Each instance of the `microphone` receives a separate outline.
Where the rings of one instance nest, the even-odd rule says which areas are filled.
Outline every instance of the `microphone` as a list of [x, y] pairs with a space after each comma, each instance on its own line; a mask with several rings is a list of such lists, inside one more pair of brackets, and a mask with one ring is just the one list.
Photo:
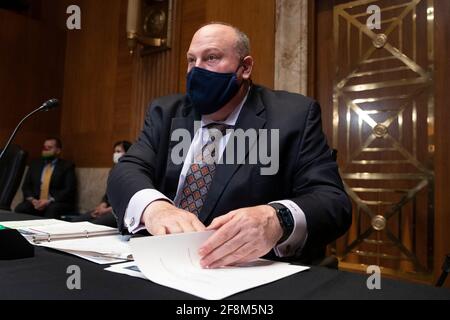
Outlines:
[[49, 111], [58, 107], [59, 105], [59, 100], [55, 99], [50, 99], [42, 104], [41, 106], [30, 113], [23, 118], [17, 126], [13, 132], [0, 155], [0, 160], [2, 159], [8, 148], [16, 135], [18, 131], [26, 120], [35, 114], [42, 111], [45, 112]]
[[46, 112], [56, 108], [59, 106], [59, 100], [55, 99], [51, 99], [47, 101], [39, 108], [43, 111]]

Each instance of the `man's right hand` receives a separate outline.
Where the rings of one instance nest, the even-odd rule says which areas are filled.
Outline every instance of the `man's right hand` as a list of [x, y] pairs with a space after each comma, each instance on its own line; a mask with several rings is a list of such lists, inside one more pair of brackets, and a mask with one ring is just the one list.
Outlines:
[[148, 232], [154, 236], [183, 233], [194, 232], [200, 232], [205, 230], [205, 226], [200, 221], [196, 215], [178, 208], [166, 201], [155, 201], [147, 207], [141, 219], [141, 223], [145, 225]]

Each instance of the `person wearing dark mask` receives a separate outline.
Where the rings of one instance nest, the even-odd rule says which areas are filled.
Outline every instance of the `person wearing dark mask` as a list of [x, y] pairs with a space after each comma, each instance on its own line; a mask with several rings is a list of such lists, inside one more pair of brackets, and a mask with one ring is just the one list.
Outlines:
[[[118, 219], [119, 229], [124, 233], [147, 232], [152, 235], [163, 235], [211, 230], [216, 231], [199, 249], [200, 263], [203, 268], [215, 268], [249, 262], [261, 257], [285, 261], [297, 261], [308, 264], [320, 261], [324, 256], [326, 245], [345, 233], [352, 222], [352, 207], [338, 172], [338, 168], [322, 130], [320, 108], [317, 102], [298, 94], [270, 90], [252, 83], [251, 78], [254, 65], [248, 37], [238, 29], [225, 23], [211, 23], [201, 28], [193, 37], [187, 56], [187, 94], [170, 96], [157, 99], [151, 104], [145, 120], [144, 128], [137, 142], [113, 169], [109, 177], [107, 194]], [[263, 175], [265, 162], [260, 159], [264, 146], [279, 163], [278, 170]], [[248, 139], [232, 144], [239, 132], [254, 133], [254, 144]], [[181, 141], [187, 131], [190, 142]], [[181, 149], [183, 157], [181, 162], [178, 157]], [[268, 144], [267, 135], [274, 139]], [[251, 159], [254, 153], [260, 158]]]
[[[102, 199], [100, 204], [97, 205], [95, 209], [76, 217], [70, 219], [74, 222], [88, 221], [95, 224], [107, 226], [115, 228], [117, 227], [117, 223], [116, 219], [113, 214], [113, 210], [109, 202], [107, 194], [105, 194]], [[114, 165], [118, 164], [120, 160], [126, 153], [131, 146], [131, 142], [125, 140], [114, 143], [112, 160]]]
[[60, 158], [62, 147], [61, 141], [57, 138], [52, 137], [45, 140], [42, 151], [42, 155], [41, 159], [32, 162], [27, 173], [23, 183], [22, 189], [24, 197], [24, 201], [15, 208], [16, 212], [51, 218], [58, 218], [62, 215], [74, 212], [75, 208], [76, 190], [76, 181], [74, 164]]

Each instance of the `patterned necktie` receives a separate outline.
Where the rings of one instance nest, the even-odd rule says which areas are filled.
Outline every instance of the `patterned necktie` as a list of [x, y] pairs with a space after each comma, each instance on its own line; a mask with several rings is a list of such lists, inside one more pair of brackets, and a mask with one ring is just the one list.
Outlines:
[[50, 183], [53, 172], [53, 166], [51, 163], [46, 165], [44, 169], [42, 181], [40, 191], [40, 200], [48, 200], [49, 198], [49, 191]]
[[189, 168], [181, 191], [181, 195], [178, 196], [176, 202], [179, 208], [190, 212], [198, 216], [206, 200], [207, 196], [209, 190], [216, 171], [216, 165], [218, 156], [216, 148], [217, 148], [221, 137], [225, 137], [227, 129], [231, 129], [234, 127], [223, 124], [218, 124], [214, 123], [207, 126], [210, 137], [209, 141], [203, 146], [201, 153], [196, 155], [194, 158], [194, 162]]

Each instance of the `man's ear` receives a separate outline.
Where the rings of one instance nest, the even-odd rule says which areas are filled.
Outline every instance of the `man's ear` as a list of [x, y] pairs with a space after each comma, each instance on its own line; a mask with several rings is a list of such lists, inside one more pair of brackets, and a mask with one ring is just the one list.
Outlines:
[[243, 67], [243, 79], [247, 80], [251, 78], [252, 71], [253, 69], [254, 61], [253, 57], [249, 56], [248, 56], [244, 58], [242, 63]]

